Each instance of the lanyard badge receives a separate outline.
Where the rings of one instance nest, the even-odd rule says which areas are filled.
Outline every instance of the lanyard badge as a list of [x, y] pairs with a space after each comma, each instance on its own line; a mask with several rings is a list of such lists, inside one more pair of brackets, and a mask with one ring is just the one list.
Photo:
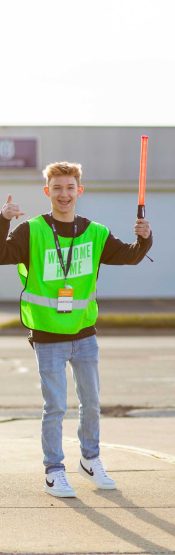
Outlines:
[[65, 286], [64, 288], [60, 288], [58, 292], [58, 300], [57, 311], [59, 312], [68, 313], [72, 312], [73, 300], [73, 288], [70, 286]]
[[[55, 241], [56, 248], [59, 260], [66, 280], [67, 276], [68, 273], [70, 268], [72, 256], [73, 244], [74, 239], [77, 233], [77, 223], [75, 218], [74, 222], [74, 225], [73, 236], [71, 244], [68, 253], [66, 267], [64, 263], [60, 245], [55, 226], [51, 216], [51, 223]], [[64, 288], [60, 288], [58, 292], [58, 300], [57, 311], [63, 313], [68, 313], [72, 312], [73, 302], [73, 288], [70, 286], [66, 284]]]

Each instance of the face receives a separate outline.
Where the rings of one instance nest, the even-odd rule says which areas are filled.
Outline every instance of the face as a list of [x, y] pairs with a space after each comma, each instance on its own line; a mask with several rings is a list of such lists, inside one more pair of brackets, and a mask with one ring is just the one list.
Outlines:
[[82, 185], [78, 185], [75, 177], [67, 175], [52, 177], [49, 183], [49, 185], [44, 187], [44, 191], [46, 195], [50, 198], [53, 216], [57, 217], [57, 219], [63, 219], [71, 221], [74, 217], [76, 201], [83, 193], [84, 189]]

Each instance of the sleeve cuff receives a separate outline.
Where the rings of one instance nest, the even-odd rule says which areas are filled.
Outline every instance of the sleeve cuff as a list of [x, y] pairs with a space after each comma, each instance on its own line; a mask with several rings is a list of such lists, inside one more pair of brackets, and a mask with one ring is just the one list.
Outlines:
[[152, 243], [153, 240], [152, 231], [150, 231], [150, 234], [148, 238], [143, 238], [143, 237], [138, 235], [138, 238], [137, 239], [139, 243], [143, 242], [147, 242], [151, 243], [150, 242]]
[[2, 212], [0, 212], [0, 222], [3, 222], [4, 224], [5, 225], [10, 226], [10, 220], [9, 220], [3, 216]]

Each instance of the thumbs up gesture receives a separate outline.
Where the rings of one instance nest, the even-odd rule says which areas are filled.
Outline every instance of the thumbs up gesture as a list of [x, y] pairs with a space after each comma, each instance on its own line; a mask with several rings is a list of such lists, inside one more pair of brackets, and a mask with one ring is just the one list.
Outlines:
[[10, 195], [9, 194], [6, 202], [3, 206], [1, 212], [3, 216], [5, 219], [10, 220], [14, 217], [16, 217], [17, 220], [19, 216], [24, 215], [24, 212], [21, 211], [18, 204], [13, 203], [12, 196]]

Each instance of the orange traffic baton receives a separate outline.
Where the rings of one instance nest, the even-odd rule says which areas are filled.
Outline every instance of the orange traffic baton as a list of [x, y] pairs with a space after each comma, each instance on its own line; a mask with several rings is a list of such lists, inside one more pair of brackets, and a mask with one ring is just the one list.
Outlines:
[[139, 184], [138, 205], [137, 217], [140, 218], [144, 218], [145, 216], [145, 201], [146, 183], [147, 165], [147, 161], [148, 141], [148, 136], [143, 135], [142, 137], [141, 135], [141, 142], [140, 163], [140, 167]]

